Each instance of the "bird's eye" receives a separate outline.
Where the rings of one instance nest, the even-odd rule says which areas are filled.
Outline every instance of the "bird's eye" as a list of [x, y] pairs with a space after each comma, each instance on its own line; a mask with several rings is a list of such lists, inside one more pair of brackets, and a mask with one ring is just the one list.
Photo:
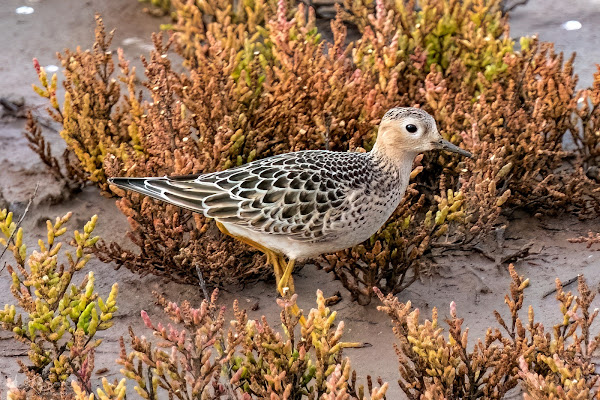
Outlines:
[[410, 133], [416, 133], [418, 129], [417, 126], [416, 126], [412, 124], [407, 124], [405, 128]]

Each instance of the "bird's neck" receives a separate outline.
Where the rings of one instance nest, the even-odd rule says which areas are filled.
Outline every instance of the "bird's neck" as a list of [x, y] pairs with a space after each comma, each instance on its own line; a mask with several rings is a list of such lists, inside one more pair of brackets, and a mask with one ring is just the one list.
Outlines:
[[385, 171], [399, 173], [402, 177], [409, 176], [412, 170], [412, 167], [414, 160], [418, 153], [404, 150], [400, 151], [395, 151], [391, 150], [387, 147], [381, 146], [377, 142], [371, 151], [371, 154], [375, 162], [381, 169]]
[[[371, 183], [377, 187], [380, 194], [390, 201], [388, 204], [390, 213], [396, 208], [402, 199], [408, 186], [415, 156], [414, 154], [403, 153], [398, 158], [392, 158], [385, 154], [378, 152], [373, 149], [371, 153], [375, 167], [380, 173], [375, 175], [379, 177]], [[390, 216], [387, 214], [386, 219]]]

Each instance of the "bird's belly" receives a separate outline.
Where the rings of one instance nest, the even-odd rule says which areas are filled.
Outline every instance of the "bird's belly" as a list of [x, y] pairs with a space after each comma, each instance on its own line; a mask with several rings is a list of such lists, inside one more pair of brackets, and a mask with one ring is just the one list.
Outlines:
[[327, 252], [326, 248], [330, 245], [326, 243], [313, 243], [297, 241], [283, 235], [257, 232], [252, 230], [235, 224], [223, 223], [225, 227], [232, 235], [245, 238], [275, 252], [286, 255], [288, 258], [298, 260], [309, 258]]

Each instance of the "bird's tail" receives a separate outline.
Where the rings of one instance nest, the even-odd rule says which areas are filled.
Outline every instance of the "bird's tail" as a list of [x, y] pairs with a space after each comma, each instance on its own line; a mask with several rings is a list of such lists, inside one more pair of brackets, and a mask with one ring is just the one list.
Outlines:
[[148, 177], [146, 178], [109, 178], [108, 183], [127, 190], [131, 190], [174, 205], [196, 212], [204, 213], [205, 209], [203, 204], [203, 200], [208, 193], [188, 193], [183, 186], [187, 183], [177, 181], [166, 177]]

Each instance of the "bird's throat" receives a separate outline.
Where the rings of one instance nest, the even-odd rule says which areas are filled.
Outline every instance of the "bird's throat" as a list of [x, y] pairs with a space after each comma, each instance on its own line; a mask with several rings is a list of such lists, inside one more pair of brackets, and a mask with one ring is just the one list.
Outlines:
[[418, 153], [406, 151], [396, 152], [389, 152], [382, 148], [374, 147], [371, 153], [376, 164], [384, 171], [388, 173], [396, 173], [408, 180], [411, 172], [414, 161]]

